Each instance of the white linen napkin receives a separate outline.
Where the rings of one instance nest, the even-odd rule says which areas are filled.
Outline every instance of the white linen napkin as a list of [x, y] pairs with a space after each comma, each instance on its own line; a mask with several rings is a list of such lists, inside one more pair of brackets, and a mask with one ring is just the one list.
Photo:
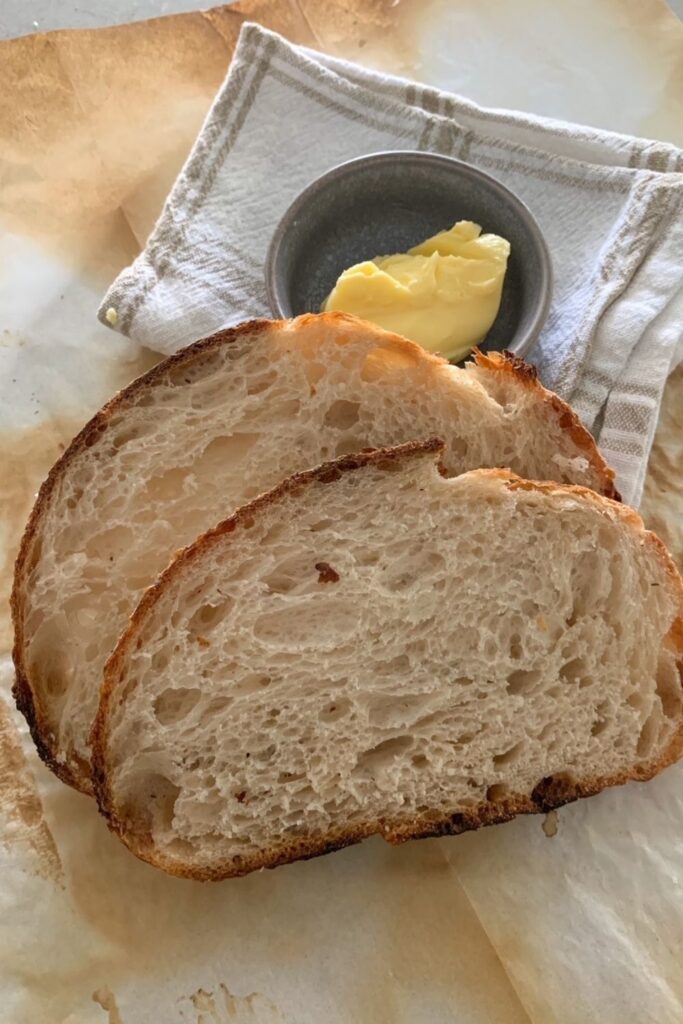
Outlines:
[[554, 265], [555, 287], [552, 311], [531, 356], [545, 384], [573, 403], [616, 472], [624, 500], [638, 504], [665, 381], [683, 351], [683, 152], [676, 147], [510, 111], [482, 108], [462, 98], [350, 64], [292, 44], [256, 24], [244, 25], [229, 72], [142, 254], [118, 276], [99, 307], [98, 318], [147, 347], [168, 354], [217, 329], [253, 317], [269, 315], [263, 276], [264, 259], [275, 226], [297, 193], [319, 175], [347, 159], [381, 150], [418, 149], [459, 157], [491, 173], [518, 194], [532, 210], [548, 242]]

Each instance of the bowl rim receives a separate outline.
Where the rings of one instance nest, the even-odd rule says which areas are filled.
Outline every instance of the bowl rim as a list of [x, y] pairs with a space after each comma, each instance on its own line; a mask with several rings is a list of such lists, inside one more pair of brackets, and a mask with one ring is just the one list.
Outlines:
[[295, 315], [284, 301], [277, 280], [278, 260], [284, 238], [291, 225], [295, 222], [313, 195], [337, 181], [369, 166], [394, 161], [428, 163], [440, 165], [460, 175], [483, 182], [506, 203], [514, 207], [520, 219], [526, 227], [537, 249], [540, 267], [540, 279], [530, 322], [524, 333], [510, 342], [506, 349], [518, 356], [525, 355], [536, 341], [549, 314], [553, 290], [553, 272], [550, 251], [536, 219], [529, 208], [519, 196], [496, 178], [472, 164], [454, 157], [418, 150], [382, 150], [350, 159], [336, 165], [313, 180], [296, 195], [277, 224], [268, 247], [264, 268], [265, 283], [268, 302], [274, 316], [288, 318]]

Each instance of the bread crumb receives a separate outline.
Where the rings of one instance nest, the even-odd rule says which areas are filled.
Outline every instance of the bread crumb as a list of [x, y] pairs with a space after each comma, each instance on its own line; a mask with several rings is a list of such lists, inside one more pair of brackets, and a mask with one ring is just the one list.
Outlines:
[[106, 321], [111, 325], [114, 326], [118, 323], [118, 314], [117, 310], [113, 307], [109, 307], [106, 311], [105, 316]]
[[558, 810], [550, 810], [545, 816], [542, 823], [542, 829], [547, 838], [552, 838], [557, 834], [559, 826]]

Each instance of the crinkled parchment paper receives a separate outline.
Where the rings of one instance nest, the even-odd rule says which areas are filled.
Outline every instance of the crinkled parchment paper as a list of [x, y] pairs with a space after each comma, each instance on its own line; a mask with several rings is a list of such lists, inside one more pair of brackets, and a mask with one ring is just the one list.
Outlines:
[[[104, 288], [140, 248], [222, 78], [242, 20], [255, 19], [301, 43], [468, 94], [482, 103], [513, 106], [683, 144], [683, 29], [663, 3], [652, 0], [603, 0], [547, 5], [540, 0], [504, 5], [492, 0], [269, 0], [247, 0], [232, 7], [105, 30], [38, 35], [0, 44], [0, 768], [0, 992], [3, 1020], [11, 1024], [172, 1024], [176, 1022], [290, 1024], [417, 1022], [680, 1024], [683, 1014], [683, 768], [673, 768], [648, 786], [632, 785], [564, 809], [543, 828], [536, 817], [455, 839], [417, 843], [394, 849], [377, 840], [326, 858], [215, 885], [174, 880], [137, 861], [109, 834], [90, 801], [61, 785], [40, 766], [10, 701], [9, 624], [6, 602], [15, 547], [38, 484], [69, 438], [111, 393], [150, 365], [156, 358], [96, 324], [95, 308]], [[642, 509], [679, 558], [683, 555], [683, 369], [669, 382]]]

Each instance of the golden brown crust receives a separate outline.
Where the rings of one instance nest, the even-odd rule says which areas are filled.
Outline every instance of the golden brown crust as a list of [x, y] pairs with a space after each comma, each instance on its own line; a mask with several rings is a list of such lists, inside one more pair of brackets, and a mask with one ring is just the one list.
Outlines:
[[544, 387], [540, 382], [535, 368], [509, 351], [497, 352], [484, 352], [474, 349], [475, 365], [491, 372], [510, 375], [516, 379], [519, 383], [535, 392], [558, 423], [562, 431], [568, 433], [574, 443], [586, 458], [598, 477], [599, 484], [595, 489], [601, 494], [608, 498], [619, 501], [620, 496], [614, 485], [615, 474], [602, 457], [590, 432], [586, 429], [573, 409], [555, 394]]
[[[487, 799], [474, 808], [458, 810], [432, 821], [424, 816], [409, 821], [381, 819], [320, 836], [285, 841], [249, 857], [236, 857], [215, 865], [194, 865], [173, 860], [155, 848], [150, 833], [120, 815], [108, 783], [107, 730], [109, 711], [122, 677], [127, 657], [134, 648], [147, 617], [167, 586], [221, 537], [249, 524], [258, 513], [315, 482], [327, 483], [339, 479], [342, 474], [370, 465], [391, 467], [397, 460], [430, 455], [437, 460], [445, 445], [437, 438], [422, 442], [413, 442], [389, 449], [370, 450], [356, 455], [346, 456], [291, 477], [247, 505], [180, 552], [156, 583], [147, 590], [106, 666], [99, 708], [92, 734], [94, 784], [99, 807], [111, 828], [137, 857], [173, 875], [206, 881], [224, 879], [332, 852], [378, 833], [392, 845], [419, 838], [453, 835], [510, 820], [520, 814], [543, 813], [613, 786], [652, 778], [683, 755], [683, 724], [664, 753], [657, 759], [610, 776], [578, 779], [565, 772], [540, 779], [531, 794], [510, 794], [501, 800]], [[681, 615], [676, 618], [665, 641], [676, 651], [683, 674], [683, 581], [661, 540], [646, 530], [639, 515], [633, 510], [582, 486], [526, 481], [503, 469], [472, 470], [478, 476], [499, 480], [511, 491], [519, 490], [577, 498], [618, 519], [643, 536], [643, 543], [651, 544], [678, 592]]]
[[632, 772], [592, 779], [576, 780], [563, 773], [541, 779], [530, 795], [512, 794], [499, 801], [487, 800], [472, 808], [463, 809], [434, 820], [419, 818], [409, 821], [380, 820], [370, 823], [361, 823], [347, 830], [285, 842], [248, 857], [236, 856], [222, 863], [208, 866], [196, 866], [181, 863], [166, 856], [154, 848], [149, 834], [131, 832], [129, 822], [118, 817], [115, 811], [102, 810], [110, 827], [134, 855], [171, 875], [202, 881], [218, 881], [330, 853], [355, 844], [373, 835], [379, 835], [394, 846], [412, 840], [456, 835], [484, 827], [509, 821], [520, 815], [545, 813], [580, 799], [596, 795], [607, 788], [635, 781], [647, 781], [678, 760], [683, 752], [683, 735], [679, 735], [671, 748], [659, 761], [634, 768]]

